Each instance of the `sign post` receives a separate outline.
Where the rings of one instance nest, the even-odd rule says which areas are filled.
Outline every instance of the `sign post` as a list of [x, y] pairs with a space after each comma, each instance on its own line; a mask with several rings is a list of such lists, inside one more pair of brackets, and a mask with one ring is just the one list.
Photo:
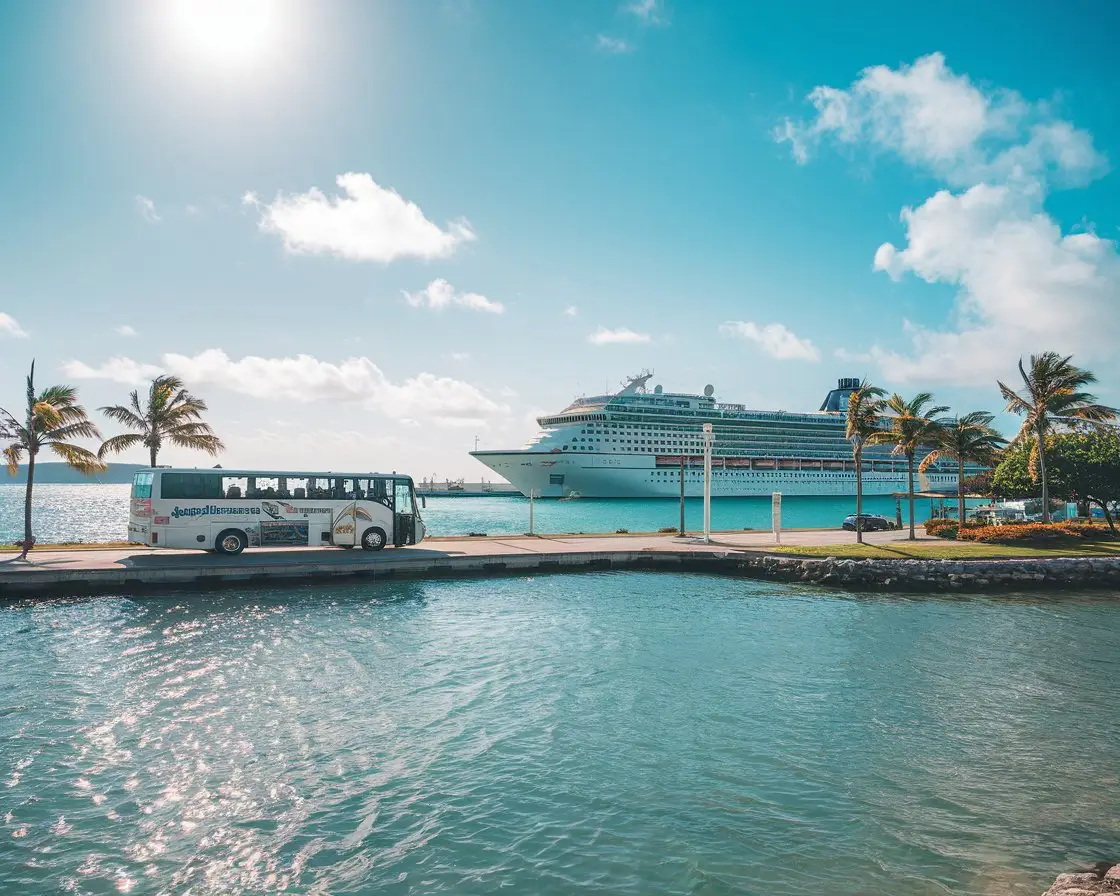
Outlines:
[[772, 492], [772, 527], [775, 539], [775, 544], [781, 545], [781, 506], [782, 492]]
[[711, 458], [713, 438], [713, 429], [712, 424], [706, 422], [703, 426], [704, 458], [704, 509], [703, 513], [704, 533], [704, 543], [710, 543], [710, 514], [711, 492]]

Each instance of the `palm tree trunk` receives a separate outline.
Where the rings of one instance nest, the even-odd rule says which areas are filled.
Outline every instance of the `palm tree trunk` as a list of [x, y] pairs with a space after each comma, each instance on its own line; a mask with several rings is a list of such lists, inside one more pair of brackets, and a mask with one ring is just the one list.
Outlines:
[[20, 559], [26, 559], [28, 553], [31, 548], [33, 540], [32, 517], [32, 507], [35, 461], [35, 452], [28, 451], [28, 468], [25, 495], [24, 518], [24, 537], [20, 555]]
[[958, 457], [958, 528], [963, 527], [966, 517], [965, 500], [963, 488], [964, 470], [964, 461], [963, 457]]
[[158, 448], [154, 447], [150, 447], [150, 465], [153, 469], [157, 466]]
[[862, 523], [862, 448], [857, 448], [855, 452], [856, 477], [857, 483], [856, 508], [856, 520], [855, 524], [856, 538], [857, 543], [863, 544]]
[[1045, 455], [1044, 434], [1040, 424], [1036, 429], [1036, 437], [1042, 497], [1042, 519], [1043, 523], [1050, 523], [1050, 518], [1049, 498]]
[[914, 493], [914, 470], [913, 468], [914, 456], [912, 453], [907, 455], [908, 463], [908, 492], [909, 514], [909, 540], [915, 540], [914, 504], [915, 500]]

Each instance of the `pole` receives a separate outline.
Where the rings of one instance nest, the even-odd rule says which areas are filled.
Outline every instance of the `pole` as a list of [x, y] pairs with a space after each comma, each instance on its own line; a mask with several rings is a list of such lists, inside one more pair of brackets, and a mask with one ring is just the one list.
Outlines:
[[682, 538], [685, 534], [685, 456], [682, 453], [680, 463], [680, 523], [679, 534]]
[[781, 545], [781, 508], [782, 492], [772, 492], [772, 528], [776, 545]]
[[704, 542], [709, 544], [711, 540], [710, 533], [711, 528], [710, 521], [711, 483], [711, 453], [713, 437], [712, 424], [706, 423], [703, 426], [704, 455]]
[[529, 493], [529, 534], [533, 536], [534, 532], [533, 530], [534, 524], [534, 496], [535, 492], [531, 489]]

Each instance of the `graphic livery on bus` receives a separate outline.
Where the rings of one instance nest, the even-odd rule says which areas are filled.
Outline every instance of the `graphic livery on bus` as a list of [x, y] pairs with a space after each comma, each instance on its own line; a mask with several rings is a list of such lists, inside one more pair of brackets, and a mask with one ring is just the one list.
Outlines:
[[246, 547], [332, 545], [344, 548], [359, 546], [366, 550], [379, 550], [389, 543], [398, 546], [420, 543], [425, 530], [417, 508], [413, 479], [399, 474], [324, 473], [156, 468], [135, 474], [130, 500], [129, 541], [157, 547], [214, 551], [226, 554], [240, 554]]

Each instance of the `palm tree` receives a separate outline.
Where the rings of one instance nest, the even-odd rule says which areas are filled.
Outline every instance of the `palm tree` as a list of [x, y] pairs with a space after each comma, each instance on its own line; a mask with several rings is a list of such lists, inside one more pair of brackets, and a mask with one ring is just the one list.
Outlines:
[[975, 411], [951, 421], [944, 422], [940, 431], [938, 446], [925, 457], [919, 466], [919, 472], [923, 472], [941, 457], [956, 459], [958, 466], [958, 519], [960, 526], [965, 523], [964, 466], [967, 461], [990, 465], [999, 451], [1006, 445], [1006, 441], [991, 426], [995, 416], [987, 412]]
[[85, 474], [103, 471], [106, 467], [94, 453], [71, 442], [74, 438], [100, 438], [100, 433], [81, 405], [77, 403], [77, 392], [73, 387], [62, 385], [51, 386], [36, 396], [34, 384], [34, 360], [26, 382], [26, 414], [22, 423], [6, 410], [0, 408], [0, 437], [13, 440], [3, 451], [8, 473], [14, 476], [24, 455], [28, 456], [24, 511], [24, 538], [21, 544], [20, 559], [25, 559], [34, 542], [32, 527], [32, 502], [36, 458], [43, 449], [48, 448], [68, 465]]
[[1071, 356], [1063, 356], [1053, 351], [1031, 356], [1029, 374], [1020, 358], [1018, 366], [1025, 388], [1022, 394], [1016, 392], [1002, 382], [997, 382], [1003, 397], [1007, 402], [1006, 410], [1025, 416], [1023, 426], [1011, 444], [1023, 442], [1034, 437], [1038, 461], [1038, 477], [1041, 481], [1043, 522], [1050, 522], [1049, 497], [1045, 453], [1045, 436], [1054, 430], [1055, 425], [1065, 422], [1099, 423], [1115, 419], [1118, 410], [1096, 403], [1096, 396], [1082, 390], [1096, 381], [1094, 373], [1071, 364]]
[[120, 405], [99, 408], [100, 412], [133, 431], [112, 437], [105, 441], [99, 451], [99, 457], [120, 452], [141, 444], [149, 449], [151, 466], [156, 467], [160, 448], [166, 442], [179, 447], [204, 451], [216, 457], [225, 447], [208, 424], [201, 421], [202, 413], [207, 410], [206, 402], [188, 393], [180, 378], [173, 376], [159, 376], [152, 380], [144, 407], [141, 407], [138, 390], [131, 391], [129, 407]]
[[855, 527], [857, 543], [863, 543], [862, 524], [862, 460], [864, 447], [871, 436], [881, 430], [881, 420], [884, 403], [882, 399], [885, 391], [863, 380], [858, 389], [849, 394], [846, 423], [846, 437], [852, 446], [855, 465], [857, 490], [856, 501], [856, 520]]
[[928, 407], [933, 400], [932, 393], [923, 392], [908, 401], [896, 392], [886, 402], [885, 409], [890, 415], [891, 428], [871, 434], [869, 442], [894, 444], [894, 454], [901, 454], [906, 457], [908, 468], [909, 538], [915, 540], [914, 503], [914, 462], [916, 453], [921, 446], [939, 444], [942, 421], [938, 418], [949, 409], [945, 406]]

